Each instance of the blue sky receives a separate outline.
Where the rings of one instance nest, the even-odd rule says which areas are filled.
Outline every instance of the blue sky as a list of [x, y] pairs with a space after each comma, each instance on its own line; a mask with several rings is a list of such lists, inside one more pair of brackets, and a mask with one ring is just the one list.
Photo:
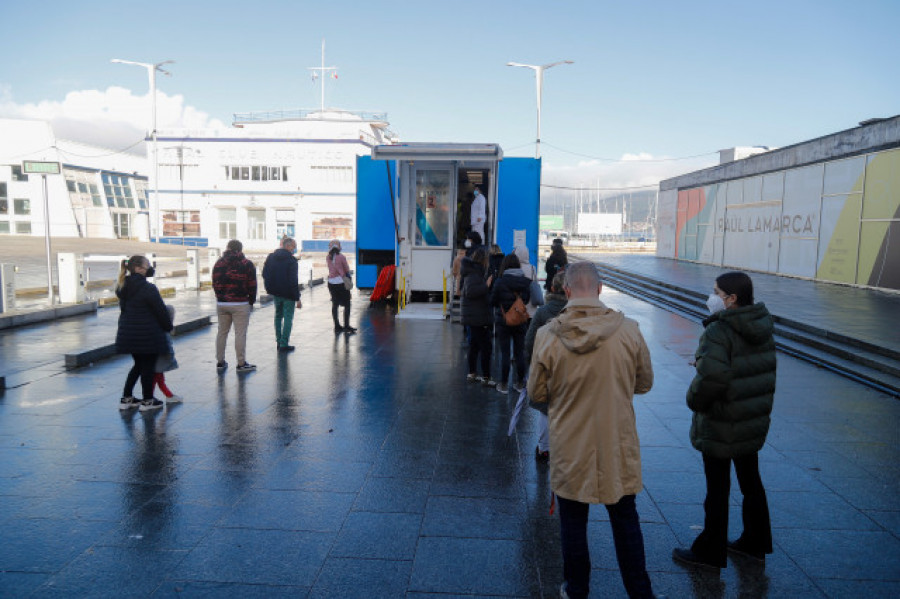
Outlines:
[[[3, 3], [0, 46], [0, 116], [32, 116], [65, 105], [69, 93], [94, 89], [101, 93], [69, 99], [68, 118], [79, 118], [72, 103], [105, 102], [110, 87], [126, 88], [135, 98], [147, 95], [146, 71], [109, 62], [112, 57], [149, 62], [173, 59], [172, 77], [159, 78], [159, 91], [178, 100], [195, 125], [213, 119], [229, 124], [234, 112], [318, 106], [319, 92], [305, 67], [318, 65], [322, 37], [327, 43], [326, 63], [339, 66], [339, 79], [327, 89], [326, 105], [387, 112], [394, 130], [406, 141], [498, 142], [512, 155], [533, 155], [535, 97], [533, 73], [504, 65], [509, 61], [541, 64], [567, 58], [576, 62], [547, 71], [544, 86], [542, 134], [545, 169], [574, 172], [609, 185], [624, 185], [693, 169], [716, 160], [709, 153], [735, 145], [783, 146], [855, 126], [862, 119], [900, 114], [900, 79], [898, 75], [900, 4], [897, 0], [709, 2], [546, 2], [523, 1], [439, 2], [171, 1], [144, 2], [89, 0], [75, 3], [56, 1]], [[587, 157], [618, 159], [628, 155], [654, 159], [702, 154], [706, 158], [625, 169]]]

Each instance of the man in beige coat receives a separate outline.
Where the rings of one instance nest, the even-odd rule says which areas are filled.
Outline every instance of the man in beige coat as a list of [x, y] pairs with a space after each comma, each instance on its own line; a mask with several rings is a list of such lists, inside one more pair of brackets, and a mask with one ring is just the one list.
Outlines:
[[580, 262], [567, 267], [565, 292], [569, 302], [558, 316], [537, 332], [528, 383], [528, 394], [534, 407], [547, 410], [549, 421], [551, 486], [558, 500], [565, 581], [559, 595], [574, 599], [588, 596], [591, 565], [586, 534], [589, 504], [603, 503], [609, 513], [621, 575], [629, 597], [653, 597], [651, 583], [646, 571], [643, 541], [634, 497], [642, 488], [640, 450], [632, 401], [634, 393], [648, 393], [654, 382], [649, 351], [636, 322], [605, 306], [598, 298], [602, 288], [596, 268], [589, 262]]

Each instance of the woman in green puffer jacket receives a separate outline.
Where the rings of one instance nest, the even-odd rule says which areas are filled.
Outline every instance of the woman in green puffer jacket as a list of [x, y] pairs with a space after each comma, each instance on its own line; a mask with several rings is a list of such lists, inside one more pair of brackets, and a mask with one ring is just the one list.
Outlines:
[[[727, 551], [761, 562], [772, 549], [770, 518], [765, 491], [759, 475], [758, 452], [763, 447], [768, 432], [776, 381], [776, 362], [773, 319], [763, 303], [754, 304], [752, 280], [743, 272], [730, 272], [717, 277], [714, 289], [707, 302], [711, 315], [703, 323], [705, 328], [695, 355], [697, 372], [687, 392], [687, 406], [694, 412], [690, 435], [693, 446], [702, 453], [707, 488], [704, 529], [689, 549], [676, 548], [673, 552], [674, 559], [687, 564], [717, 569], [727, 565]], [[743, 496], [742, 513], [744, 531], [734, 543], [727, 540], [729, 499], [732, 461]]]

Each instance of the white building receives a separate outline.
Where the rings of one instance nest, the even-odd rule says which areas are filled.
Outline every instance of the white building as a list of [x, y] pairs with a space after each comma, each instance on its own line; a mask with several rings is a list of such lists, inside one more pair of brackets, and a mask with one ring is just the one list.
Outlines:
[[42, 176], [22, 174], [22, 161], [61, 162], [61, 175], [46, 175], [51, 236], [148, 239], [149, 225], [146, 167], [146, 161], [143, 157], [56, 138], [49, 123], [42, 121], [15, 119], [0, 119], [0, 235], [44, 235], [46, 222]]
[[[160, 217], [163, 238], [170, 243], [196, 243], [222, 247], [232, 238], [240, 239], [248, 249], [270, 249], [285, 235], [297, 238], [305, 250], [325, 249], [329, 239], [353, 240], [355, 236], [356, 195], [356, 156], [370, 154], [372, 146], [394, 142], [385, 115], [330, 109], [322, 110], [236, 114], [233, 128], [222, 130], [162, 130], [158, 132]], [[152, 163], [152, 144], [148, 144], [148, 155]]]

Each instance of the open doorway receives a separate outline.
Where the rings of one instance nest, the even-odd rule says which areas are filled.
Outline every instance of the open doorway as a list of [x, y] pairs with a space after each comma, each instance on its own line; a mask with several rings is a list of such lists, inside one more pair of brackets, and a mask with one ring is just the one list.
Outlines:
[[485, 197], [486, 201], [484, 232], [482, 243], [488, 246], [492, 239], [491, 225], [493, 221], [491, 189], [490, 170], [486, 168], [471, 168], [459, 167], [458, 172], [457, 199], [457, 212], [455, 238], [455, 247], [459, 248], [463, 246], [466, 236], [471, 229], [471, 209], [474, 198], [474, 192], [477, 187]]

